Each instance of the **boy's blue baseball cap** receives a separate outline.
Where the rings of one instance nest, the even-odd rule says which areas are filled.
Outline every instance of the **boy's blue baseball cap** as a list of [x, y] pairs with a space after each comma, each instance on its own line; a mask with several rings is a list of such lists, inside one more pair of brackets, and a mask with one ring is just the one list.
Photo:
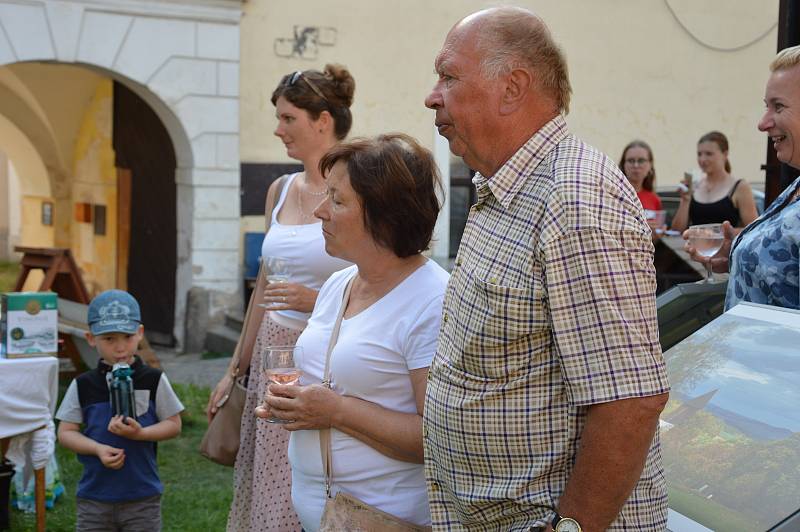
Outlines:
[[141, 324], [141, 314], [139, 305], [135, 298], [126, 291], [115, 289], [102, 292], [91, 301], [88, 311], [88, 323], [92, 334], [96, 336], [111, 333], [135, 334]]

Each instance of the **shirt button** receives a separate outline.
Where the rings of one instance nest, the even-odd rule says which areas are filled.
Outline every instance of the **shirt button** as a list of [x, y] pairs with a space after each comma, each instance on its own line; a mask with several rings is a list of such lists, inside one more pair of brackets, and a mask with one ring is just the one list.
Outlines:
[[447, 323], [448, 319], [448, 315], [445, 313], [442, 318], [444, 323]]
[[462, 262], [460, 258], [458, 259], [457, 259], [455, 264], [457, 265], [455, 266], [461, 266]]
[[482, 206], [480, 205], [475, 205], [475, 211], [480, 212], [482, 210]]
[[495, 277], [491, 277], [489, 280], [490, 283], [493, 284], [497, 284], [498, 282], [497, 278]]

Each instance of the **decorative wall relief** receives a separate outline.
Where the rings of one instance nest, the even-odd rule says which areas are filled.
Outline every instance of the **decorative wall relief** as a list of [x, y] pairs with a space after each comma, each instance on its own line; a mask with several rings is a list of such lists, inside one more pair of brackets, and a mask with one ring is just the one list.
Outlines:
[[274, 42], [274, 53], [279, 57], [289, 58], [294, 57], [309, 60], [313, 60], [317, 59], [320, 46], [331, 46], [335, 45], [337, 37], [337, 29], [332, 27], [299, 26], [295, 25], [293, 29], [293, 37], [276, 38]]

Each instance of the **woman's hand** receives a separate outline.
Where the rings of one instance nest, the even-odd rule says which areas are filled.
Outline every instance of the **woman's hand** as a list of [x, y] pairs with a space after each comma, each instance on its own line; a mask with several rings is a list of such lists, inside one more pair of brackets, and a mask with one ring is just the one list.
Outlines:
[[718, 273], [727, 273], [729, 270], [729, 257], [732, 241], [741, 230], [734, 229], [728, 221], [722, 223], [723, 239], [723, 244], [717, 253], [710, 257], [706, 257], [698, 253], [694, 247], [690, 245], [688, 234], [685, 230], [682, 236], [687, 242], [683, 248], [690, 256], [694, 260], [703, 264], [710, 264], [713, 272]]
[[210, 395], [205, 411], [207, 416], [209, 424], [218, 410], [220, 401], [229, 393], [233, 379], [231, 373], [226, 371], [226, 373], [216, 386]]
[[268, 390], [270, 394], [266, 400], [270, 415], [290, 422], [282, 426], [289, 431], [300, 430], [325, 429], [331, 427], [334, 414], [338, 409], [343, 397], [328, 388], [318, 384], [306, 386], [270, 384]]
[[682, 203], [687, 203], [687, 204], [691, 201], [692, 197], [692, 190], [684, 182], [680, 182], [678, 190], [680, 201]]
[[270, 305], [270, 310], [293, 310], [303, 312], [312, 312], [318, 295], [318, 291], [297, 283], [268, 283], [264, 290], [264, 302]]

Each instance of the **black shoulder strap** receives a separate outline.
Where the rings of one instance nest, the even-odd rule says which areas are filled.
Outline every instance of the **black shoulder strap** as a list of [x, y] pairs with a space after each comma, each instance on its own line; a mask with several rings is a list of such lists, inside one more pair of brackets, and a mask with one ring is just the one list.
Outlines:
[[728, 197], [732, 198], [732, 197], [734, 194], [736, 189], [743, 179], [740, 179], [736, 181], [729, 194]]

